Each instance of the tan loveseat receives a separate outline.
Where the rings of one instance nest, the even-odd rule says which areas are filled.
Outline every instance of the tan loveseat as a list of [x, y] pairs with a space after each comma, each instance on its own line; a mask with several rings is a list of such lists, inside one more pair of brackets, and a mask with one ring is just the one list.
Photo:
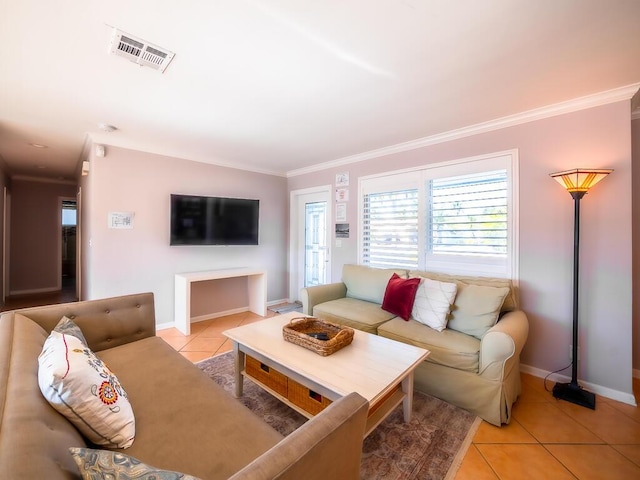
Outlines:
[[38, 356], [48, 335], [64, 314], [81, 328], [90, 348], [115, 372], [127, 393], [135, 415], [136, 437], [132, 446], [121, 451], [152, 466], [185, 473], [205, 479], [295, 479], [358, 478], [363, 436], [368, 406], [367, 401], [355, 393], [343, 398], [285, 438], [275, 431], [159, 338], [155, 336], [155, 324], [153, 295], [149, 293], [107, 299], [34, 308], [5, 313], [0, 318], [0, 479], [51, 480], [80, 478], [79, 472], [68, 451], [69, 447], [83, 447], [88, 443], [70, 422], [49, 405], [40, 392], [37, 380]]
[[[519, 357], [528, 335], [528, 321], [524, 312], [518, 309], [515, 289], [510, 280], [480, 277], [456, 276], [437, 273], [394, 269], [376, 269], [360, 265], [344, 265], [342, 282], [306, 288], [301, 291], [303, 313], [403, 342], [416, 345], [430, 350], [430, 355], [415, 371], [415, 388], [465, 409], [498, 426], [511, 420], [511, 406], [521, 392]], [[460, 291], [468, 286], [508, 288], [508, 293], [499, 312], [498, 322], [481, 335], [472, 335], [449, 328], [437, 331], [411, 318], [408, 322], [381, 308], [387, 284], [394, 272], [404, 278], [419, 276], [458, 285], [458, 295], [451, 308], [451, 315], [455, 316]]]

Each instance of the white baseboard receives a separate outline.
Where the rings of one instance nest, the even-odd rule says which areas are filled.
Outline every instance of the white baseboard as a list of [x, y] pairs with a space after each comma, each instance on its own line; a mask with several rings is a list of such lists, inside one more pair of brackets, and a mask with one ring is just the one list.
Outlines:
[[241, 307], [224, 311], [212, 313], [207, 314], [199, 316], [191, 317], [191, 323], [195, 323], [221, 317], [249, 311], [249, 306], [245, 307]]
[[286, 303], [290, 303], [290, 299], [288, 298], [284, 299], [282, 299], [268, 302], [267, 305], [267, 306], [271, 306]]
[[[249, 306], [245, 307], [241, 307], [224, 311], [212, 313], [204, 315], [199, 316], [191, 317], [190, 323], [195, 323], [221, 317], [249, 311]], [[164, 322], [156, 325], [156, 331], [163, 330], [175, 327], [175, 322]], [[286, 303], [290, 300], [286, 299], [282, 299], [278, 300], [267, 302], [267, 306], [277, 305], [279, 304]]]
[[[625, 403], [633, 406], [637, 406], [634, 395], [631, 393], [623, 392], [587, 382], [583, 381], [579, 379], [579, 383], [588, 390], [601, 396]], [[520, 372], [532, 375], [536, 377], [544, 378], [551, 373], [547, 371], [526, 365], [520, 364]], [[554, 373], [549, 376], [549, 379], [554, 382], [568, 382], [572, 379], [567, 376]]]
[[9, 293], [9, 296], [13, 296], [33, 294], [50, 293], [54, 292], [58, 292], [62, 289], [59, 285], [58, 287], [51, 287], [38, 289], [20, 290], [13, 291], [12, 289]]

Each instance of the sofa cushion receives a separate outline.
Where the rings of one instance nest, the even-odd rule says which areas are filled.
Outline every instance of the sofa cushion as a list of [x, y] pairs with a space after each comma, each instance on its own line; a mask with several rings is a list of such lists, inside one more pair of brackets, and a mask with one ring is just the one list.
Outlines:
[[420, 284], [420, 278], [407, 279], [401, 278], [395, 273], [393, 273], [387, 284], [382, 304], [382, 309], [399, 316], [407, 321], [411, 315], [417, 290]]
[[378, 335], [388, 338], [421, 347], [431, 351], [426, 361], [461, 370], [477, 373], [479, 364], [480, 341], [476, 338], [463, 333], [448, 329], [439, 332], [412, 319], [407, 322], [399, 318], [394, 318], [378, 327]]
[[164, 480], [201, 480], [196, 477], [178, 472], [167, 471], [155, 468], [145, 464], [134, 458], [119, 452], [115, 452], [107, 450], [100, 450], [85, 448], [69, 448], [70, 452], [79, 469], [84, 480], [106, 479], [111, 480], [151, 479]]
[[436, 272], [418, 271], [411, 271], [409, 276], [418, 276], [446, 282], [453, 282], [458, 284], [463, 283], [471, 285], [475, 285], [497, 287], [505, 287], [509, 288], [509, 292], [505, 299], [500, 312], [506, 312], [518, 309], [517, 296], [515, 287], [510, 279], [487, 277], [473, 276], [455, 275]]
[[133, 443], [135, 436], [135, 417], [126, 393], [115, 374], [76, 336], [63, 334], [54, 330], [48, 337], [38, 358], [38, 384], [43, 395], [56, 410], [67, 418], [95, 445], [119, 448], [127, 448]]
[[506, 287], [498, 287], [474, 285], [470, 285], [460, 282], [458, 284], [458, 291], [454, 305], [451, 311], [451, 317], [448, 323], [448, 328], [477, 337], [481, 339], [488, 330], [497, 323], [501, 307], [510, 290]]
[[347, 288], [346, 296], [357, 299], [375, 303], [381, 305], [383, 301], [385, 291], [389, 280], [394, 272], [402, 278], [407, 278], [408, 274], [407, 270], [401, 269], [384, 269], [374, 268], [363, 265], [346, 264], [343, 266], [342, 279]]
[[98, 356], [111, 366], [127, 389], [128, 396], [136, 415], [136, 441], [125, 453], [159, 469], [182, 472], [209, 480], [226, 479], [252, 461], [280, 441], [282, 436], [245, 407], [159, 337], [151, 337], [131, 343], [98, 352]]
[[380, 304], [360, 300], [346, 297], [316, 305], [313, 309], [313, 315], [318, 318], [342, 325], [344, 325], [373, 334], [377, 333], [378, 326], [396, 316], [386, 311], [381, 308]]
[[426, 278], [420, 277], [420, 284], [417, 291], [411, 315], [413, 319], [430, 327], [438, 331], [442, 331], [446, 327], [449, 314], [457, 292], [457, 283], [442, 282]]

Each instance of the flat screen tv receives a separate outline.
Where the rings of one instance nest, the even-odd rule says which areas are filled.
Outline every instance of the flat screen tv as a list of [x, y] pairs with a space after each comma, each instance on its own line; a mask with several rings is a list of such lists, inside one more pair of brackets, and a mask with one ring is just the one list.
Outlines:
[[170, 245], [258, 245], [259, 221], [259, 200], [171, 194], [171, 205]]

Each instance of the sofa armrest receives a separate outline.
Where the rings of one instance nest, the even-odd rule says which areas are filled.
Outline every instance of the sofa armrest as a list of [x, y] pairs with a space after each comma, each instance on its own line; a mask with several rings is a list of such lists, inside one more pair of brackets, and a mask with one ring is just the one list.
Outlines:
[[9, 314], [20, 314], [34, 321], [48, 332], [54, 328], [62, 317], [66, 316], [72, 320], [80, 327], [91, 349], [96, 352], [149, 337], [155, 336], [155, 321], [154, 298], [153, 293], [143, 293], [109, 298], [51, 305], [17, 310]]
[[313, 306], [329, 301], [345, 297], [347, 292], [346, 285], [340, 281], [339, 283], [335, 283], [315, 286], [301, 289], [300, 295], [303, 306], [302, 313], [306, 315], [313, 315]]
[[368, 409], [368, 402], [357, 393], [352, 393], [333, 403], [326, 409], [234, 475], [228, 480], [294, 480], [359, 479], [362, 449]]
[[480, 348], [479, 375], [498, 381], [502, 381], [507, 370], [508, 372], [507, 362], [515, 363], [520, 355], [528, 336], [528, 320], [525, 313], [520, 309], [506, 313], [485, 335], [482, 339]]

